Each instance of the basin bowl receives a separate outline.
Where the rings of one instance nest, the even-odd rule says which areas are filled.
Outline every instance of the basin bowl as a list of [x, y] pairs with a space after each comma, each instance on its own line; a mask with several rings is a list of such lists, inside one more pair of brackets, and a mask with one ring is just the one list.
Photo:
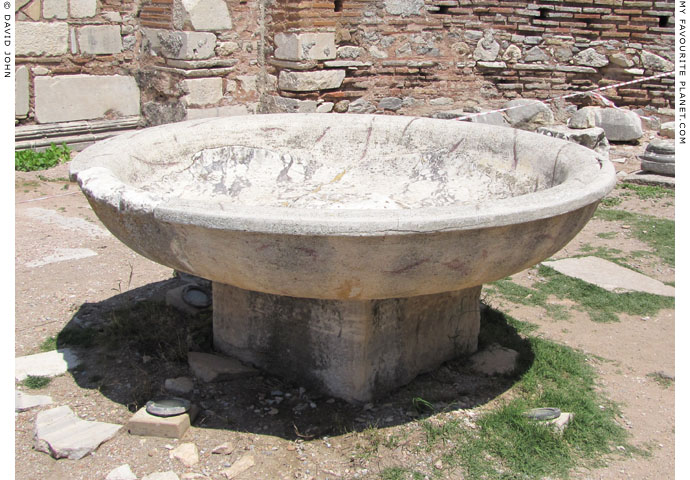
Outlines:
[[479, 294], [482, 284], [523, 270], [554, 254], [576, 235], [591, 217], [599, 201], [615, 186], [615, 168], [595, 152], [573, 143], [524, 131], [474, 123], [400, 116], [315, 114], [276, 114], [197, 120], [149, 128], [107, 139], [84, 150], [73, 160], [70, 168], [99, 218], [110, 231], [133, 250], [157, 262], [213, 281], [214, 341], [217, 349], [254, 365], [312, 385], [347, 400], [368, 400], [455, 356], [476, 351], [479, 326]]

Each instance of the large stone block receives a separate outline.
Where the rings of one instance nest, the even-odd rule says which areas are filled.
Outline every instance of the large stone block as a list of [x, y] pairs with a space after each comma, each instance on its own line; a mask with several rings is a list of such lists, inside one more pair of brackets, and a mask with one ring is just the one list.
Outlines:
[[173, 7], [173, 23], [176, 29], [183, 29], [186, 22], [190, 22], [194, 30], [199, 31], [207, 31], [228, 30], [232, 28], [232, 23], [228, 8], [225, 0], [175, 0]]
[[280, 90], [301, 92], [310, 91], [314, 91], [337, 88], [340, 87], [345, 77], [345, 70], [322, 70], [324, 71], [304, 72], [293, 72], [281, 71], [279, 76], [278, 85]]
[[27, 66], [20, 66], [15, 72], [15, 117], [26, 117], [29, 111], [29, 74]]
[[335, 44], [335, 33], [331, 32], [324, 33], [303, 33], [299, 34], [291, 33], [279, 33], [274, 36], [275, 47], [274, 56], [279, 59], [296, 61], [303, 60], [322, 60], [335, 59], [337, 50]]
[[385, 0], [384, 5], [387, 13], [393, 15], [399, 15], [403, 17], [414, 15], [421, 15], [421, 10], [424, 6], [424, 0]]
[[640, 117], [634, 112], [627, 110], [616, 108], [603, 108], [596, 111], [596, 126], [603, 128], [609, 141], [629, 141], [636, 140], [642, 137], [643, 133], [642, 125]]
[[162, 56], [166, 58], [188, 60], [209, 58], [213, 56], [216, 43], [216, 37], [213, 33], [205, 32], [177, 31], [172, 31], [161, 29], [157, 29], [143, 28], [142, 32], [144, 36], [144, 47], [150, 50], [153, 54]]
[[91, 54], [111, 54], [120, 53], [123, 47], [120, 27], [116, 25], [91, 25], [78, 28], [78, 43], [81, 52]]
[[46, 19], [54, 18], [61, 19], [66, 19], [67, 17], [68, 6], [67, 5], [67, 0], [43, 0], [42, 6], [43, 12], [43, 17]]
[[71, 17], [78, 18], [87, 18], [92, 17], [96, 15], [97, 7], [97, 0], [69, 0], [69, 13]]
[[220, 101], [223, 96], [223, 91], [222, 78], [208, 78], [186, 79], [181, 82], [182, 89], [188, 94], [183, 97], [183, 102], [189, 106], [201, 106], [214, 104]]
[[140, 93], [134, 78], [130, 76], [69, 75], [54, 77], [38, 77], [34, 79], [35, 99], [35, 113], [38, 123], [47, 123], [102, 118], [108, 113], [114, 113], [123, 116], [139, 115], [140, 107]]
[[365, 401], [410, 381], [420, 373], [432, 370], [448, 359], [476, 351], [480, 323], [479, 302], [480, 286], [447, 293], [380, 300], [322, 300], [279, 296], [245, 290], [213, 282], [214, 342], [217, 349], [252, 364], [349, 401]]
[[68, 36], [69, 32], [67, 23], [63, 22], [16, 22], [16, 48], [15, 52], [17, 56], [58, 56], [67, 53], [68, 47]]

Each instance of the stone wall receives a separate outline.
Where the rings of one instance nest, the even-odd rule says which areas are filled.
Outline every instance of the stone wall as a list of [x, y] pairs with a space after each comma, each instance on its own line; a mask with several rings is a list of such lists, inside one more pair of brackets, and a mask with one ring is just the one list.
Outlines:
[[[16, 116], [21, 125], [141, 116], [146, 126], [211, 116], [278, 111], [390, 112], [425, 115], [451, 110], [496, 106], [517, 97], [543, 99], [640, 78], [673, 70], [674, 3], [665, 1], [611, 0], [530, 1], [440, 0], [21, 0], [17, 2]], [[606, 91], [606, 96], [620, 106], [663, 108], [674, 106], [673, 76]], [[574, 97], [573, 102], [586, 103], [585, 97]]]

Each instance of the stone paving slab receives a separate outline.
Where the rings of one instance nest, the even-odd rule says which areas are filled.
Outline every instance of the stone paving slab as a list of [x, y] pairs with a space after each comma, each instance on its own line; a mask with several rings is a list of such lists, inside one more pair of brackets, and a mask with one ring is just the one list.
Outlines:
[[73, 351], [69, 349], [60, 349], [27, 356], [19, 357], [15, 358], [15, 379], [20, 382], [29, 376], [40, 376], [53, 377], [65, 373], [68, 369], [73, 368], [82, 362]]
[[660, 186], [671, 189], [675, 189], [675, 177], [671, 176], [660, 175], [644, 171], [636, 171], [624, 177], [624, 181], [627, 182], [645, 185]]
[[35, 429], [35, 449], [47, 453], [57, 459], [62, 458], [67, 458], [75, 460], [82, 458], [97, 449], [99, 445], [113, 437], [122, 426], [101, 422], [82, 420], [66, 405], [37, 413]]
[[588, 256], [590, 257], [570, 258], [554, 261], [546, 261], [542, 264], [568, 276], [577, 278], [605, 289], [609, 291], [619, 293], [637, 291], [666, 296], [675, 296], [675, 288], [664, 284], [657, 280], [598, 257]]
[[15, 412], [21, 412], [37, 406], [48, 405], [53, 403], [52, 398], [46, 395], [29, 395], [15, 389]]

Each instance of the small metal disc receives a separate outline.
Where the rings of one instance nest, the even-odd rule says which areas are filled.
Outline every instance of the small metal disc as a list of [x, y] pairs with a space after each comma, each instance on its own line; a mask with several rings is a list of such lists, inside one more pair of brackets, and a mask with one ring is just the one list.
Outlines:
[[523, 414], [527, 417], [534, 420], [551, 420], [557, 418], [561, 415], [561, 411], [559, 408], [549, 407], [542, 408], [537, 408], [529, 410]]
[[147, 402], [146, 407], [147, 412], [152, 415], [162, 417], [168, 417], [180, 415], [186, 413], [191, 407], [191, 403], [187, 400], [175, 397], [170, 398]]
[[211, 299], [208, 293], [202, 289], [194, 285], [189, 285], [184, 288], [182, 293], [182, 297], [185, 303], [194, 307], [199, 308], [208, 308], [211, 304]]

